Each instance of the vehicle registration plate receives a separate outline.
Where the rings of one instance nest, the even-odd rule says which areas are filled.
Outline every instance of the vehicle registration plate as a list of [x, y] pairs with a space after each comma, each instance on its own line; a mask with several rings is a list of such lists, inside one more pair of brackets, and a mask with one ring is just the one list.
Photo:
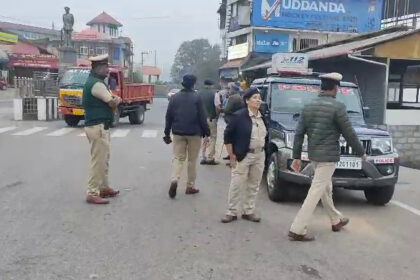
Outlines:
[[80, 116], [84, 115], [84, 109], [73, 109], [73, 111], [72, 111], [74, 115], [80, 115]]
[[362, 168], [362, 160], [357, 158], [341, 158], [339, 162], [336, 165], [336, 169], [346, 169], [357, 170], [361, 170]]

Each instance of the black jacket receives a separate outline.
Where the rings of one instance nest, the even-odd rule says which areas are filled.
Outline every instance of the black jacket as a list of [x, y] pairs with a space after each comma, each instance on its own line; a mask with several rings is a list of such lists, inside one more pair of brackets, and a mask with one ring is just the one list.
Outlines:
[[210, 131], [207, 122], [206, 115], [202, 101], [199, 95], [193, 90], [183, 89], [171, 97], [167, 110], [166, 115], [165, 135], [169, 135], [172, 129], [172, 134], [186, 136], [210, 136]]
[[[238, 161], [242, 161], [246, 156], [249, 150], [252, 128], [252, 122], [251, 118], [249, 114], [248, 108], [243, 108], [234, 113], [225, 130], [224, 135], [224, 144], [232, 144], [233, 148], [233, 152], [236, 156]], [[263, 115], [263, 120], [265, 125], [268, 133], [268, 128], [266, 120]]]

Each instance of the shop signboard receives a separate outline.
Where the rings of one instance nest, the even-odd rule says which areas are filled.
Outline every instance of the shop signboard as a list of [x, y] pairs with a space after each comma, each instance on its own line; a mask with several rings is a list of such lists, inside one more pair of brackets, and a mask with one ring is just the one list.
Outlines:
[[255, 31], [254, 36], [254, 51], [260, 53], [270, 53], [289, 52], [289, 34], [287, 33], [273, 32]]
[[18, 41], [18, 35], [8, 33], [4, 32], [0, 32], [0, 42], [17, 43]]
[[383, 0], [254, 0], [253, 5], [252, 26], [264, 26], [295, 29], [327, 31], [344, 32], [355, 32], [360, 33], [380, 30], [381, 19], [383, 7]]

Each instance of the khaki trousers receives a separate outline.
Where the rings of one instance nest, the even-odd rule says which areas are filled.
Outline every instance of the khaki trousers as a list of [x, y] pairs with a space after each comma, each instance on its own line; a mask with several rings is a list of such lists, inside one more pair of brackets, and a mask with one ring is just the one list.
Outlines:
[[207, 119], [207, 122], [209, 126], [210, 130], [210, 138], [209, 145], [207, 149], [208, 154], [206, 158], [206, 160], [214, 160], [215, 158], [216, 151], [217, 133], [217, 119], [212, 119], [210, 122], [210, 119]]
[[306, 198], [293, 223], [290, 230], [294, 233], [301, 235], [308, 233], [306, 229], [310, 219], [320, 199], [321, 199], [323, 207], [330, 219], [332, 225], [339, 223], [341, 218], [344, 216], [335, 208], [332, 197], [333, 186], [332, 183], [332, 176], [335, 170], [336, 163], [324, 162], [312, 162], [315, 168], [315, 172], [311, 187], [310, 188]]
[[[229, 207], [227, 215], [236, 216], [240, 215], [242, 213], [247, 215], [254, 214], [256, 201], [264, 169], [265, 153], [263, 152], [256, 153], [248, 153], [242, 161], [237, 163], [236, 167], [232, 169], [230, 189], [229, 188], [228, 207]], [[241, 200], [242, 202], [242, 211], [241, 212]]]
[[180, 179], [184, 163], [188, 156], [188, 165], [187, 174], [188, 176], [187, 187], [194, 187], [196, 178], [197, 177], [196, 170], [197, 161], [201, 147], [201, 136], [187, 136], [173, 135], [173, 151], [174, 155], [173, 160], [171, 180], [172, 182], [177, 181]]
[[85, 127], [85, 131], [88, 140], [91, 146], [90, 176], [88, 182], [88, 194], [99, 195], [99, 190], [109, 187], [108, 174], [109, 169], [110, 149], [110, 131], [104, 129], [103, 123], [98, 125], [90, 126]]

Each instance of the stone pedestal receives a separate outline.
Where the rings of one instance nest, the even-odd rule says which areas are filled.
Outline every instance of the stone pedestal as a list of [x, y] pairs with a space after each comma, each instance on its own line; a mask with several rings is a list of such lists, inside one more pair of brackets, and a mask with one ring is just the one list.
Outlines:
[[71, 47], [63, 47], [59, 49], [60, 56], [59, 57], [59, 73], [65, 72], [64, 71], [69, 68], [77, 66], [77, 53], [75, 49]]

